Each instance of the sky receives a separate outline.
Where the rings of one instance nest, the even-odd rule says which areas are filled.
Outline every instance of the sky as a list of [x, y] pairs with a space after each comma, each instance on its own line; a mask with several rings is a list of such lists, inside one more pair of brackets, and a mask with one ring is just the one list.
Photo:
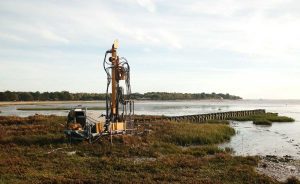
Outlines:
[[205, 92], [228, 93], [248, 99], [300, 99], [300, 1], [294, 0], [253, 0], [249, 1], [237, 0], [85, 0], [0, 0], [0, 91], [59, 91], [66, 90], [72, 92], [105, 92], [106, 82], [106, 75], [103, 69], [102, 64], [105, 51], [110, 49], [115, 38], [119, 40], [119, 55], [127, 58], [131, 67], [131, 79], [132, 91], [142, 93], [152, 91], [198, 93]]

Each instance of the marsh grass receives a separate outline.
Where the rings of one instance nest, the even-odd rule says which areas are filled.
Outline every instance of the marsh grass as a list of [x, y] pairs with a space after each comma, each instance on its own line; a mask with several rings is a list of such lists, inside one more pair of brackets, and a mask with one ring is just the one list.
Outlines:
[[11, 144], [15, 144], [24, 146], [37, 145], [41, 145], [60, 144], [66, 142], [67, 142], [64, 136], [60, 134], [45, 134], [43, 135], [29, 135], [23, 136], [25, 135], [15, 136], [11, 136], [5, 137], [0, 139], [0, 144], [4, 144], [3, 145], [7, 144], [7, 145]]
[[208, 120], [205, 122], [203, 123], [214, 124], [229, 124], [229, 121], [227, 120]]
[[258, 125], [270, 125], [268, 126], [272, 125], [272, 122], [270, 120], [264, 119], [256, 119], [258, 120], [254, 120], [253, 123], [253, 124]]
[[292, 122], [296, 121], [292, 118], [285, 116], [278, 116], [278, 114], [276, 113], [267, 113], [263, 114], [254, 115], [246, 116], [233, 118], [229, 118], [232, 120], [241, 121], [253, 121], [254, 124], [259, 125], [270, 125], [274, 122]]
[[154, 137], [163, 141], [168, 142], [182, 146], [196, 145], [200, 145], [213, 144], [224, 142], [229, 140], [231, 136], [235, 134], [234, 129], [226, 125], [220, 124], [205, 124], [187, 123], [171, 122], [167, 122], [160, 126], [155, 132]]
[[224, 183], [279, 183], [255, 172], [254, 168], [257, 164], [259, 158], [253, 157], [233, 157], [215, 144], [229, 139], [234, 133], [233, 129], [224, 124], [195, 124], [189, 123], [183, 124], [172, 122], [156, 122], [141, 124], [141, 130], [149, 129], [148, 133], [136, 135], [114, 136], [112, 146], [108, 137], [104, 137], [99, 142], [92, 144], [85, 142], [70, 145], [63, 137], [63, 124], [66, 120], [66, 117], [48, 116], [33, 116], [24, 118], [16, 117], [0, 117], [0, 133], [6, 132], [0, 136], [0, 183], [203, 183], [207, 184]]
[[[9, 125], [7, 126], [14, 125], [47, 125], [51, 125], [56, 127], [66, 122], [66, 117], [56, 116], [52, 115], [48, 116], [44, 115], [35, 115], [33, 116], [24, 117], [12, 116], [0, 116], [0, 125]], [[48, 126], [50, 127], [52, 126]]]

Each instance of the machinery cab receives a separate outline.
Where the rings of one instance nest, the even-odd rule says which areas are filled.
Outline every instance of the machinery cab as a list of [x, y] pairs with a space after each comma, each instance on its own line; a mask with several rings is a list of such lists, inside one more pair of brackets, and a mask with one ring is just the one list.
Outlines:
[[70, 140], [81, 140], [88, 139], [89, 137], [89, 131], [87, 131], [89, 127], [89, 124], [87, 120], [86, 108], [81, 107], [83, 106], [78, 106], [76, 107], [71, 109], [68, 114], [66, 128], [64, 132]]
[[71, 140], [76, 141], [89, 140], [89, 142], [91, 142], [99, 137], [104, 135], [117, 134], [125, 134], [127, 130], [132, 132], [133, 120], [131, 119], [127, 119], [132, 116], [125, 116], [123, 121], [113, 122], [115, 123], [110, 123], [108, 130], [108, 132], [105, 127], [106, 120], [106, 116], [94, 117], [91, 114], [87, 115], [87, 108], [81, 106], [77, 106], [77, 107], [71, 109], [68, 114], [66, 128], [64, 132], [69, 139], [71, 142]]
[[68, 128], [74, 129], [77, 130], [84, 129], [85, 125], [86, 127], [87, 117], [86, 112], [86, 108], [82, 108], [81, 106], [77, 106], [69, 111], [68, 116], [67, 124]]

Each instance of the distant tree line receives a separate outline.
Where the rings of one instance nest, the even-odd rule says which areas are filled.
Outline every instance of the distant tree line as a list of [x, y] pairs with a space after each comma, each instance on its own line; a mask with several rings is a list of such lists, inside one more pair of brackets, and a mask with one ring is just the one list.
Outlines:
[[143, 94], [137, 93], [133, 93], [131, 97], [134, 99], [140, 99], [159, 100], [195, 100], [214, 99], [228, 99], [233, 100], [242, 99], [241, 97], [228, 94], [229, 93], [224, 94], [220, 93], [213, 93], [215, 92], [208, 94], [210, 93], [177, 93], [159, 92], [148, 92]]
[[[16, 92], [6, 91], [4, 92], [0, 92], [0, 101], [61, 101], [82, 100], [86, 101], [91, 100], [105, 100], [107, 94], [103, 93], [71, 93], [67, 91], [55, 92]], [[148, 92], [143, 94], [139, 93], [135, 93], [131, 94], [131, 99], [142, 100], [191, 100], [214, 99], [227, 99], [234, 100], [241, 99], [241, 97], [228, 94], [228, 93], [224, 94], [220, 93], [210, 93], [212, 94], [204, 93], [178, 93], [156, 92]]]

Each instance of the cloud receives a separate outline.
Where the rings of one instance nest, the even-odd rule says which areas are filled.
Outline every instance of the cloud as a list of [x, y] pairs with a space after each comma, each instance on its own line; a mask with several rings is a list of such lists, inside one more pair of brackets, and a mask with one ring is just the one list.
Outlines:
[[[43, 67], [37, 65], [37, 70], [61, 64], [65, 70], [60, 71], [69, 77], [73, 71], [81, 71], [83, 76], [89, 75], [91, 67], [84, 70], [78, 70], [83, 65], [98, 65], [105, 50], [109, 48], [113, 40], [117, 38], [120, 40], [120, 51], [133, 65], [133, 71], [139, 73], [136, 78], [144, 82], [136, 84], [136, 91], [147, 91], [148, 79], [145, 75], [158, 76], [160, 81], [165, 80], [174, 86], [169, 89], [193, 91], [206, 85], [211, 87], [206, 90], [215, 90], [219, 88], [220, 92], [227, 90], [222, 75], [234, 78], [236, 83], [243, 88], [249, 88], [242, 82], [244, 78], [227, 74], [237, 72], [242, 76], [245, 68], [249, 69], [248, 75], [260, 75], [269, 70], [279, 69], [275, 70], [282, 75], [289, 75], [289, 71], [299, 68], [300, 51], [300, 2], [293, 0], [267, 0], [263, 1], [217, 0], [160, 1], [154, 0], [114, 0], [108, 1], [100, 0], [79, 1], [81, 0], [67, 1], [63, 0], [59, 1], [16, 0], [14, 1], [0, 1], [0, 62], [5, 63], [0, 69], [2, 74], [11, 61], [21, 66], [28, 63], [44, 63]], [[176, 84], [177, 80], [184, 82], [186, 78], [195, 78], [200, 80], [191, 82], [183, 88]], [[258, 78], [244, 77], [245, 81], [250, 79], [249, 86], [252, 90], [256, 89]], [[6, 81], [14, 80], [13, 72], [6, 71]], [[158, 90], [163, 90], [165, 82], [152, 87]], [[175, 79], [170, 75], [182, 71], [180, 79]], [[290, 91], [295, 90], [300, 94], [300, 90], [287, 82]], [[4, 88], [10, 83], [0, 79], [0, 87]], [[272, 80], [268, 78], [264, 84], [271, 88]], [[270, 78], [278, 78], [275, 72], [269, 72]], [[56, 87], [48, 82], [48, 89]], [[291, 79], [285, 76], [281, 83]], [[241, 95], [246, 94], [245, 90], [240, 90]], [[294, 74], [295, 78], [300, 78], [300, 74]], [[30, 76], [31, 71], [27, 70], [26, 75]], [[71, 82], [67, 88], [73, 89]], [[51, 80], [51, 76], [45, 78]]]
[[7, 41], [16, 42], [26, 42], [26, 41], [25, 39], [20, 37], [13, 34], [2, 32], [0, 32], [0, 39]]
[[137, 2], [140, 6], [145, 8], [150, 12], [154, 12], [156, 11], [156, 7], [153, 1], [154, 0], [137, 0]]

